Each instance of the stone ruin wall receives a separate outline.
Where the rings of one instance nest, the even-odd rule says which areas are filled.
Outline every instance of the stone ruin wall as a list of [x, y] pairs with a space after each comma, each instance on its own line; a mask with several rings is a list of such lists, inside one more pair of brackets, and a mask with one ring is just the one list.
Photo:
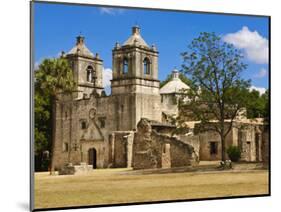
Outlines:
[[132, 167], [132, 153], [133, 149], [134, 131], [115, 131], [110, 134], [109, 139], [108, 145], [109, 159], [109, 163], [108, 167], [111, 168], [117, 167], [120, 168], [128, 168]]
[[153, 130], [147, 119], [142, 119], [138, 124], [138, 131], [135, 133], [133, 149], [133, 169], [144, 169], [163, 168], [176, 167], [189, 166], [193, 164], [198, 162], [194, 148], [189, 144], [183, 142], [177, 138], [166, 135], [161, 134]]
[[191, 135], [193, 136], [187, 135], [178, 135], [177, 138], [183, 142], [190, 145], [194, 148], [195, 156], [199, 159], [200, 143], [199, 136], [197, 135]]

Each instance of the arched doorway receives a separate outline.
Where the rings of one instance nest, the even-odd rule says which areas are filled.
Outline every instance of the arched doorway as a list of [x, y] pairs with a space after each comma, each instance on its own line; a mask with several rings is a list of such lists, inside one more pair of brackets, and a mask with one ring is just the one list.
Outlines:
[[88, 155], [89, 161], [89, 165], [92, 165], [93, 169], [96, 169], [97, 165], [96, 167], [97, 157], [97, 152], [95, 148], [91, 148], [90, 150], [89, 148]]

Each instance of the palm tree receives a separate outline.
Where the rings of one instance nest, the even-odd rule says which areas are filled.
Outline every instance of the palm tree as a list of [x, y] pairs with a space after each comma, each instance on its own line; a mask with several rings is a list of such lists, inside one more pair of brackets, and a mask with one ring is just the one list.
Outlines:
[[67, 59], [63, 58], [55, 58], [51, 59], [46, 59], [39, 65], [39, 69], [35, 73], [35, 77], [36, 89], [42, 89], [43, 93], [50, 96], [51, 103], [52, 107], [52, 150], [51, 165], [50, 174], [54, 174], [54, 148], [55, 144], [56, 126], [56, 105], [59, 95], [64, 94], [71, 94], [74, 90], [76, 86], [74, 79], [73, 72], [69, 64]]

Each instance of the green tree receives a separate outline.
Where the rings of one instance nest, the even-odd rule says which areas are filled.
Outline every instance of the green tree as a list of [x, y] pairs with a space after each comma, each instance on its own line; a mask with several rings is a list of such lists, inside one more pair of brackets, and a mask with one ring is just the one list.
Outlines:
[[244, 92], [247, 97], [246, 110], [247, 108], [247, 118], [257, 118], [261, 117], [262, 118], [268, 118], [269, 114], [269, 110], [268, 106], [269, 104], [268, 93], [268, 89], [264, 94], [260, 95], [259, 91], [255, 90], [251, 90], [253, 91]]
[[269, 90], [267, 89], [264, 94], [261, 95], [262, 100], [264, 104], [264, 108], [263, 113], [262, 112], [264, 118], [267, 119], [269, 119], [270, 107], [269, 92]]
[[[184, 102], [182, 101], [179, 107], [180, 111], [179, 120], [184, 121], [189, 119], [198, 120], [200, 121], [200, 130], [211, 130], [215, 131], [219, 134], [221, 141], [222, 149], [221, 153], [222, 161], [226, 160], [225, 151], [225, 140], [232, 127], [233, 121], [237, 114], [246, 104], [246, 98], [243, 94], [250, 87], [250, 81], [241, 79], [241, 73], [248, 67], [242, 61], [243, 57], [240, 51], [234, 48], [233, 45], [223, 42], [221, 38], [214, 33], [209, 33], [205, 32], [200, 34], [198, 38], [194, 39], [188, 47], [188, 51], [182, 53], [183, 60], [183, 71], [191, 81], [190, 89], [186, 93], [190, 100]], [[216, 120], [215, 122], [210, 120]]]
[[44, 92], [40, 87], [39, 83], [35, 81], [34, 103], [34, 109], [35, 117], [34, 115], [35, 121], [34, 120], [35, 125], [34, 136], [35, 136], [34, 140], [35, 140], [34, 148], [35, 160], [35, 170], [38, 171], [46, 171], [48, 168], [48, 161], [43, 161], [43, 152], [46, 151], [51, 152], [51, 133], [52, 135], [51, 126], [51, 108], [50, 99], [48, 93], [44, 94]]
[[[51, 147], [52, 158], [51, 161], [51, 175], [54, 171], [53, 158], [54, 154], [53, 154], [56, 130], [56, 106], [57, 100], [59, 95], [64, 94], [71, 94], [74, 90], [76, 85], [75, 84], [72, 70], [66, 58], [60, 58], [56, 59], [46, 59], [39, 65], [39, 69], [35, 73], [35, 95], [35, 106], [37, 106], [37, 111], [35, 107], [35, 121], [39, 122], [35, 124], [38, 127], [35, 130], [35, 150], [46, 146]], [[50, 118], [51, 130], [51, 144], [46, 144], [48, 143], [49, 135], [45, 135], [46, 131], [42, 131], [42, 128], [49, 126], [38, 126], [39, 124], [44, 125], [44, 120], [38, 121], [39, 117], [42, 116], [46, 119]], [[40, 107], [45, 105], [46, 105], [47, 109], [49, 104], [49, 110], [46, 111], [44, 107], [40, 108]]]

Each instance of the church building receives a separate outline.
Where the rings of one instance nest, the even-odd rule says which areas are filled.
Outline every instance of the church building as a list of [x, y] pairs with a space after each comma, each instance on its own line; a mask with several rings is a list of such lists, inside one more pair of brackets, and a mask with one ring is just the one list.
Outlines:
[[[56, 139], [54, 151], [54, 166], [58, 169], [69, 163], [75, 164], [86, 163], [98, 168], [105, 167], [116, 167], [131, 166], [131, 152], [126, 148], [132, 148], [132, 145], [123, 145], [122, 141], [114, 143], [115, 138], [127, 139], [127, 143], [133, 142], [132, 137], [141, 118], [145, 118], [161, 123], [163, 112], [173, 113], [172, 108], [176, 114], [176, 104], [172, 101], [170, 109], [167, 101], [166, 101], [168, 93], [164, 92], [162, 100], [159, 90], [158, 69], [158, 51], [154, 45], [148, 45], [142, 37], [139, 26], [134, 26], [130, 37], [122, 44], [116, 43], [112, 51], [112, 67], [111, 94], [106, 97], [102, 83], [103, 60], [98, 53], [93, 54], [86, 46], [84, 37], [78, 35], [76, 44], [64, 57], [68, 59], [71, 65], [77, 85], [77, 90], [70, 99], [64, 96], [57, 101], [56, 124]], [[178, 78], [175, 72], [175, 78]], [[175, 79], [181, 82], [180, 79]]]

